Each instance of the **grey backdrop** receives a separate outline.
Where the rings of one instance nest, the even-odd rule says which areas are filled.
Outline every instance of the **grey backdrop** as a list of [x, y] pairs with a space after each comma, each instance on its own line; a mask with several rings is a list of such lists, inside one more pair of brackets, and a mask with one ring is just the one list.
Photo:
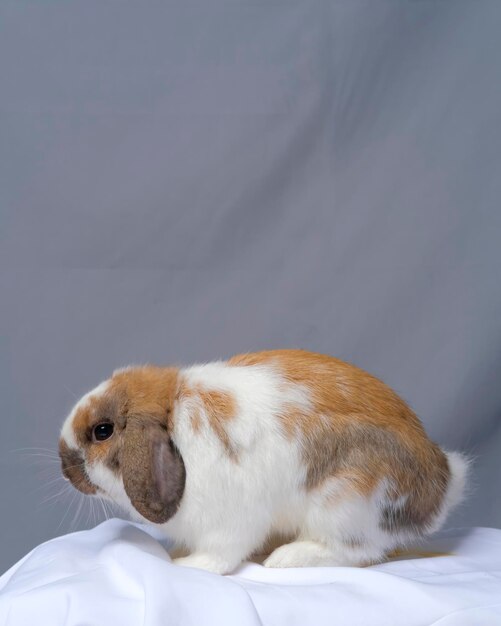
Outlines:
[[500, 208], [501, 184], [501, 2], [497, 0], [238, 1], [118, 2], [100, 0], [30, 2], [3, 0], [0, 10], [1, 319], [1, 570], [42, 540], [94, 523], [85, 513], [72, 524], [73, 508], [62, 523], [70, 498], [41, 502], [60, 487], [49, 483], [44, 464], [57, 470], [45, 457], [25, 456], [22, 447], [55, 447], [60, 424], [76, 398], [119, 366], [130, 362], [189, 363], [267, 347], [303, 347], [340, 356], [383, 378], [411, 403], [434, 438], [447, 447], [463, 449], [477, 456], [473, 495], [449, 523], [500, 526], [501, 374]]

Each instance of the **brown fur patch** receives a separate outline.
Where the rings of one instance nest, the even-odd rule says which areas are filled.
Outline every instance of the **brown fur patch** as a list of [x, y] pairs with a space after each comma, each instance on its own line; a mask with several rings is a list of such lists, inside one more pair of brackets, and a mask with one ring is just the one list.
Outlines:
[[188, 385], [185, 379], [181, 378], [179, 383], [176, 397], [176, 401], [184, 403], [187, 403], [187, 407], [190, 415], [190, 422], [194, 433], [199, 433], [202, 427], [202, 419], [200, 402], [195, 388]]
[[200, 410], [196, 407], [192, 409], [190, 417], [191, 425], [194, 432], [197, 433], [201, 430], [202, 421], [201, 414]]
[[184, 379], [179, 386], [178, 397], [181, 400], [190, 401], [191, 424], [194, 432], [198, 432], [202, 424], [202, 411], [206, 415], [208, 425], [212, 428], [231, 458], [236, 459], [237, 453], [226, 430], [228, 422], [236, 416], [237, 408], [236, 401], [233, 395], [229, 392], [213, 389], [209, 389], [200, 384], [189, 385]]
[[203, 405], [210, 425], [222, 443], [228, 453], [232, 458], [236, 458], [236, 451], [233, 446], [226, 430], [226, 425], [228, 421], [235, 417], [236, 411], [236, 405], [234, 397], [229, 393], [217, 390], [205, 390], [199, 389], [198, 394]]
[[445, 455], [427, 436], [418, 418], [402, 399], [381, 381], [355, 366], [329, 356], [300, 350], [275, 350], [234, 356], [227, 363], [237, 366], [268, 365], [280, 372], [287, 383], [299, 384], [308, 392], [313, 408], [308, 410], [287, 404], [279, 417], [286, 437], [300, 436], [307, 473], [305, 487], [314, 490], [332, 477], [347, 478], [353, 488], [364, 495], [370, 494], [383, 478], [389, 479], [395, 490], [387, 496], [396, 500], [401, 496], [408, 496], [405, 505], [400, 509], [388, 508], [382, 515], [381, 526], [388, 530], [412, 526], [417, 528], [426, 524], [437, 513], [443, 498], [450, 474]]
[[168, 430], [172, 431], [172, 412], [179, 382], [178, 373], [178, 368], [168, 367], [149, 366], [135, 367], [115, 372], [111, 378], [109, 388], [104, 394], [121, 398], [125, 404], [124, 408], [126, 415], [154, 417], [164, 424]]
[[85, 471], [84, 458], [78, 450], [69, 448], [64, 440], [60, 440], [59, 445], [59, 453], [61, 460], [62, 472], [65, 477], [70, 480], [76, 489], [87, 495], [93, 494], [97, 492], [97, 488], [89, 479]]

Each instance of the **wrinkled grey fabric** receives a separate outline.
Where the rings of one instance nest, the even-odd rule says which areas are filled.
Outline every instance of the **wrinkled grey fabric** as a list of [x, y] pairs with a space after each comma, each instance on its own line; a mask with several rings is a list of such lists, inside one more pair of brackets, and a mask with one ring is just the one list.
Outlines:
[[0, 7], [1, 404], [0, 475], [2, 518], [0, 565], [2, 570], [39, 542], [66, 531], [93, 525], [87, 503], [76, 520], [77, 500], [67, 510], [73, 494], [44, 501], [59, 490], [57, 463], [23, 447], [55, 448], [59, 426], [76, 398], [111, 373], [113, 368], [128, 363], [191, 363], [269, 347], [300, 347], [338, 355], [384, 379], [412, 405], [433, 437], [446, 447], [464, 450], [476, 457], [472, 494], [449, 524], [501, 526], [500, 478], [501, 336], [501, 163], [501, 3], [497, 0], [460, 1], [422, 0], [144, 2], [88, 0], [79, 2], [4, 0]]

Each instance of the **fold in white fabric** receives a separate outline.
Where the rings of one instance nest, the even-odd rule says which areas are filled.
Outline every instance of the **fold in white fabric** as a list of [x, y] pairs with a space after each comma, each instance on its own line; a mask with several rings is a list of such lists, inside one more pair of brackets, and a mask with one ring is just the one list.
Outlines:
[[29, 626], [36, 624], [79, 626], [118, 624], [122, 626], [208, 625], [227, 626], [332, 626], [337, 625], [404, 626], [490, 626], [501, 625], [501, 530], [482, 528], [451, 530], [439, 534], [422, 546], [419, 553], [368, 568], [333, 567], [329, 568], [269, 569], [247, 562], [233, 576], [220, 576], [194, 569], [173, 565], [155, 530], [112, 518], [91, 530], [63, 536], [38, 546], [0, 578], [0, 625], [5, 626]]

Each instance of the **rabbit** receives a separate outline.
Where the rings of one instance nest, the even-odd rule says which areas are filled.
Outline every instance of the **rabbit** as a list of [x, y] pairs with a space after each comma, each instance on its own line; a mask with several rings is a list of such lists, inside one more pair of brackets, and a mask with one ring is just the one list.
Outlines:
[[462, 500], [467, 478], [469, 459], [457, 452], [445, 452], [428, 438], [418, 418], [402, 399], [380, 380], [352, 365], [330, 356], [293, 349], [247, 353], [221, 361], [187, 367], [131, 366], [114, 371], [112, 376], [80, 399], [63, 424], [59, 444], [63, 475], [82, 493], [104, 497], [119, 505], [135, 520], [156, 525], [186, 553], [173, 562], [222, 574], [232, 573], [245, 560], [258, 553], [272, 536], [284, 537], [263, 563], [265, 567], [362, 566], [380, 562], [391, 552], [441, 527], [450, 509]]

